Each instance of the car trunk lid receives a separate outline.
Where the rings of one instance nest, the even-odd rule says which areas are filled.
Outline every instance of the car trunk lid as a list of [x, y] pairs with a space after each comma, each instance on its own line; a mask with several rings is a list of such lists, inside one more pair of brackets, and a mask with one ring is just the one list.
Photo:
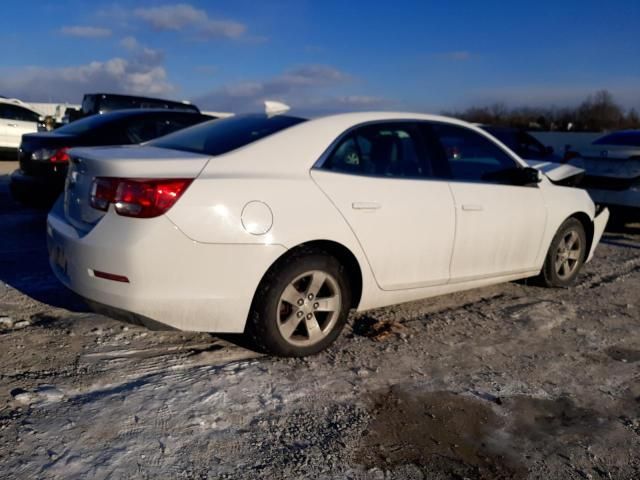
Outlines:
[[70, 153], [71, 158], [65, 186], [64, 203], [65, 216], [72, 225], [82, 231], [87, 232], [107, 213], [90, 206], [90, 199], [93, 182], [96, 177], [105, 177], [135, 179], [151, 179], [196, 178], [205, 166], [209, 157], [199, 154], [147, 146], [134, 146], [130, 147], [107, 147], [71, 149]]
[[20, 168], [25, 174], [37, 176], [51, 174], [60, 171], [63, 175], [66, 169], [66, 165], [56, 164], [51, 163], [46, 155], [36, 158], [38, 152], [43, 151], [47, 151], [54, 152], [58, 149], [72, 146], [76, 143], [77, 139], [72, 135], [61, 134], [53, 132], [45, 132], [23, 135], [19, 151], [19, 158]]

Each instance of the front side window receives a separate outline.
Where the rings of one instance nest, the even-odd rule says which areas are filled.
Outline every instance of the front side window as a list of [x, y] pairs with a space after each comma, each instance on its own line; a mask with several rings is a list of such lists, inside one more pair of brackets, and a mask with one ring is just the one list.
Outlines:
[[509, 173], [519, 166], [515, 160], [493, 142], [484, 136], [465, 127], [448, 124], [432, 123], [430, 127], [431, 132], [439, 142], [441, 150], [441, 155], [446, 161], [446, 165], [449, 170], [450, 177], [454, 180], [463, 181], [497, 183], [509, 183]]
[[428, 154], [419, 129], [415, 124], [407, 123], [389, 123], [369, 125], [361, 127], [348, 134], [337, 146], [324, 163], [323, 168], [336, 172], [385, 177], [408, 178], [432, 178], [432, 174]]

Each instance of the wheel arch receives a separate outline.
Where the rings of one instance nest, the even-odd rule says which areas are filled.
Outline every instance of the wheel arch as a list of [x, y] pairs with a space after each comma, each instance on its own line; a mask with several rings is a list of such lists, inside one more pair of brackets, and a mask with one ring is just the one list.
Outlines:
[[575, 218], [582, 224], [585, 232], [587, 243], [585, 250], [585, 261], [588, 256], [592, 246], [594, 238], [594, 225], [592, 220], [590, 216], [584, 212], [580, 211], [572, 214], [566, 219]]
[[265, 279], [275, 270], [279, 267], [282, 262], [293, 255], [297, 255], [306, 252], [322, 252], [332, 256], [338, 260], [345, 268], [351, 290], [351, 308], [357, 308], [361, 301], [363, 286], [363, 276], [362, 269], [358, 260], [351, 250], [342, 244], [331, 240], [314, 240], [302, 243], [290, 248], [274, 261], [264, 274], [261, 279], [256, 290], [256, 294], [260, 290], [260, 286]]

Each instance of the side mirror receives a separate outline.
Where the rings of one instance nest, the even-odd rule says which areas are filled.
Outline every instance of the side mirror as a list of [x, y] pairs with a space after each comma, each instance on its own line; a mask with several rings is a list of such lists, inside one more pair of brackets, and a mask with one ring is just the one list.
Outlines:
[[518, 169], [514, 173], [513, 179], [515, 184], [520, 185], [539, 184], [542, 180], [542, 175], [540, 171], [534, 168], [530, 167], [526, 167]]

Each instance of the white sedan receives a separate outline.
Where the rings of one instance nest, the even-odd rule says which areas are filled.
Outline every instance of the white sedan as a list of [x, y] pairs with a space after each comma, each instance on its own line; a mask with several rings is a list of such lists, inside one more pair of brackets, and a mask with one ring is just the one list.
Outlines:
[[150, 142], [143, 146], [73, 149], [65, 193], [48, 216], [48, 243], [52, 268], [61, 282], [88, 300], [98, 311], [155, 326], [162, 325], [184, 330], [236, 333], [244, 332], [259, 349], [287, 357], [318, 353], [337, 338], [351, 309], [364, 310], [534, 276], [548, 286], [566, 287], [573, 282], [583, 264], [592, 258], [608, 218], [608, 210], [597, 211], [586, 191], [556, 185], [488, 134], [466, 122], [430, 115], [398, 113], [353, 113], [308, 120], [282, 115], [240, 116], [204, 123]]
[[40, 114], [33, 110], [26, 104], [16, 99], [9, 99], [0, 97], [0, 151], [10, 151], [15, 154], [21, 142], [22, 135], [29, 133], [33, 133], [38, 131], [38, 123], [41, 118]]

